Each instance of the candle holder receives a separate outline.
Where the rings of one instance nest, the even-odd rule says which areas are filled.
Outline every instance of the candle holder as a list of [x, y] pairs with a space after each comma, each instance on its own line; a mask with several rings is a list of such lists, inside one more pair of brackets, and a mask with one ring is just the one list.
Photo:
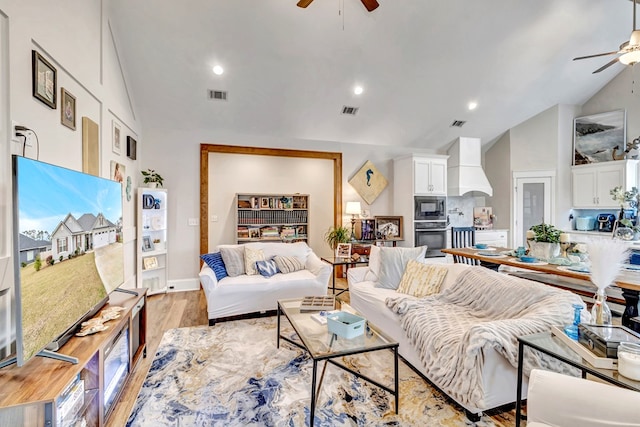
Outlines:
[[571, 242], [561, 242], [560, 245], [561, 251], [562, 249], [562, 257], [567, 258], [568, 258], [567, 251], [571, 245]]

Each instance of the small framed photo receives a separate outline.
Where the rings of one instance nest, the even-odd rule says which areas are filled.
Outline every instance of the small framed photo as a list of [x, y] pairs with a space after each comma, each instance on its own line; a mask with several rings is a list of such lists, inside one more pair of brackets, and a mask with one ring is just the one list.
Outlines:
[[64, 88], [61, 88], [61, 124], [73, 130], [76, 130], [76, 98]]
[[143, 236], [142, 240], [142, 251], [145, 252], [153, 251], [154, 249], [154, 245], [152, 240], [150, 236]]
[[116, 154], [120, 155], [121, 153], [121, 129], [119, 124], [114, 120], [112, 122], [112, 151]]
[[32, 93], [34, 97], [52, 109], [56, 109], [57, 75], [57, 70], [41, 55], [36, 51], [32, 49]]
[[145, 271], [146, 270], [153, 269], [158, 267], [158, 262], [156, 257], [153, 256], [151, 257], [144, 258], [143, 263]]
[[339, 243], [336, 249], [336, 257], [350, 258], [351, 256], [351, 244], [349, 243]]
[[269, 198], [265, 197], [261, 197], [263, 198], [260, 198], [260, 208], [267, 209], [269, 208]]
[[132, 160], [136, 160], [136, 154], [137, 142], [133, 137], [129, 136], [128, 135], [126, 141], [127, 139], [126, 153], [127, 157], [131, 159]]
[[396, 240], [403, 240], [403, 216], [375, 216], [375, 227], [376, 235], [383, 239]]

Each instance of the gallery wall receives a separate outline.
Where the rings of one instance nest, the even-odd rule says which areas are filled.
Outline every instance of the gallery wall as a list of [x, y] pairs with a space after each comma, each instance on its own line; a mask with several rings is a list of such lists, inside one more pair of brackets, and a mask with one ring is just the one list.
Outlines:
[[[100, 144], [99, 157], [100, 176], [109, 178], [111, 161], [116, 161], [125, 165], [126, 175], [132, 176], [135, 186], [139, 179], [138, 162], [127, 158], [123, 149], [119, 155], [112, 150], [112, 129], [114, 121], [121, 127], [121, 143], [128, 134], [141, 142], [140, 124], [136, 120], [133, 108], [134, 103], [125, 85], [126, 72], [118, 61], [117, 46], [110, 30], [104, 1], [98, 0], [70, 0], [63, 2], [53, 2], [45, 0], [31, 0], [24, 2], [0, 0], [0, 44], [0, 73], [5, 80], [0, 81], [0, 134], [0, 169], [3, 173], [0, 183], [0, 241], [0, 271], [2, 266], [2, 259], [8, 260], [9, 268], [4, 276], [0, 273], [0, 289], [13, 287], [12, 256], [11, 181], [8, 173], [11, 169], [11, 154], [23, 154], [23, 142], [11, 142], [11, 120], [34, 131], [28, 132], [29, 144], [24, 151], [25, 156], [75, 170], [82, 170], [82, 117], [86, 116], [99, 125]], [[32, 49], [37, 51], [57, 70], [57, 109], [52, 109], [32, 96]], [[135, 217], [134, 201], [128, 202], [125, 197], [123, 214], [125, 251], [125, 286], [135, 286]], [[60, 91], [62, 87], [76, 97], [76, 130], [61, 125]], [[14, 329], [7, 322], [0, 322], [0, 357], [5, 354], [12, 340]], [[0, 297], [0, 320], [11, 319], [13, 292]]]

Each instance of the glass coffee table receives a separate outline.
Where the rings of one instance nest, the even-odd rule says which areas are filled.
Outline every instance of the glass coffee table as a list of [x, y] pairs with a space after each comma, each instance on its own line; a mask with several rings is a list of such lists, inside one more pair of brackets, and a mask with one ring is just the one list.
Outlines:
[[[300, 311], [300, 305], [302, 298], [295, 299], [279, 300], [277, 310], [277, 347], [279, 348], [281, 339], [301, 348], [308, 352], [313, 362], [310, 411], [310, 426], [313, 426], [317, 395], [322, 385], [325, 370], [328, 362], [361, 378], [392, 394], [395, 399], [395, 412], [398, 413], [399, 404], [398, 395], [398, 343], [382, 332], [368, 321], [364, 334], [350, 339], [344, 338], [329, 332], [326, 324], [322, 325], [310, 317], [318, 311]], [[342, 364], [338, 359], [346, 356], [387, 349], [393, 351], [394, 369], [394, 387], [389, 387]], [[291, 339], [281, 334], [281, 318], [282, 314], [288, 320], [301, 342]], [[317, 371], [318, 363], [324, 361], [322, 372], [318, 384]]]
[[590, 364], [569, 346], [550, 332], [539, 333], [518, 337], [519, 346], [517, 391], [516, 402], [516, 427], [521, 426], [522, 414], [521, 415], [522, 403], [523, 363], [524, 359], [523, 355], [525, 347], [531, 348], [553, 357], [565, 363], [581, 370], [583, 379], [589, 374], [602, 380], [617, 386], [633, 390], [640, 392], [640, 381], [634, 381], [619, 374], [617, 370], [611, 369], [597, 368]]

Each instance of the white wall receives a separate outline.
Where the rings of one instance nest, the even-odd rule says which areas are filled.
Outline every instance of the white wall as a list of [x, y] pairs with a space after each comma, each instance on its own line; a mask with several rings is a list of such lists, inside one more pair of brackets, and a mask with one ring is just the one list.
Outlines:
[[[253, 135], [238, 135], [218, 134], [214, 131], [198, 129], [181, 129], [179, 123], [172, 123], [176, 128], [157, 129], [145, 129], [145, 141], [153, 141], [143, 148], [141, 168], [155, 168], [165, 179], [165, 186], [174, 201], [169, 203], [169, 215], [175, 217], [169, 221], [169, 231], [172, 241], [169, 250], [169, 280], [196, 279], [199, 267], [199, 227], [186, 225], [188, 218], [200, 218], [200, 166], [199, 159], [201, 143], [320, 151], [339, 152], [343, 154], [342, 198], [343, 204], [349, 201], [360, 201], [363, 209], [369, 209], [372, 215], [390, 215], [393, 211], [392, 181], [370, 207], [347, 182], [367, 160], [371, 161], [389, 181], [393, 175], [393, 158], [412, 153], [434, 154], [432, 151], [406, 148], [374, 146], [323, 141], [314, 141], [264, 138]], [[247, 171], [237, 170], [235, 174], [224, 177], [226, 182], [233, 181]], [[220, 217], [218, 222], [234, 224], [234, 217]], [[343, 216], [343, 224], [349, 224], [349, 216]], [[412, 197], [411, 189], [407, 189], [407, 197]]]
[[[11, 167], [11, 153], [22, 153], [22, 145], [9, 140], [11, 119], [35, 131], [39, 141], [39, 152], [32, 136], [33, 147], [26, 149], [26, 156], [76, 170], [82, 170], [82, 117], [87, 116], [100, 126], [100, 176], [109, 177], [111, 160], [116, 160], [125, 165], [127, 175], [132, 175], [135, 187], [139, 173], [138, 162], [126, 158], [126, 153], [117, 156], [111, 149], [111, 130], [114, 117], [121, 125], [123, 140], [128, 135], [135, 136], [141, 144], [141, 134], [123, 78], [125, 74], [117, 61], [116, 46], [109, 30], [106, 2], [99, 0], [68, 0], [64, 2], [53, 2], [46, 0], [31, 0], [26, 2], [11, 0], [0, 0], [0, 15], [5, 15], [7, 27], [0, 26], [1, 79], [8, 78], [8, 91], [3, 85], [4, 80], [0, 80], [0, 146], [0, 169], [2, 173], [0, 183], [0, 256], [12, 253], [11, 190], [11, 181], [7, 172]], [[58, 109], [51, 109], [33, 97], [31, 91], [31, 50], [38, 50], [57, 70], [57, 85]], [[123, 217], [125, 246], [125, 282], [128, 286], [135, 284], [135, 221], [133, 201], [127, 202], [125, 197]], [[76, 97], [76, 131], [72, 130], [60, 124], [60, 87], [65, 88]], [[0, 355], [12, 330], [4, 321], [4, 313], [0, 312]], [[0, 289], [13, 286], [13, 275], [11, 271], [3, 279], [0, 271]], [[7, 309], [11, 295], [0, 297], [0, 308]]]
[[333, 201], [334, 187], [333, 179], [334, 160], [298, 158], [221, 153], [209, 153], [209, 216], [218, 216], [218, 221], [209, 223], [209, 250], [220, 244], [236, 243], [236, 211], [235, 193], [254, 194], [293, 194], [297, 193], [309, 195], [309, 211], [308, 244], [319, 256], [332, 255], [329, 246], [324, 242], [323, 235], [334, 222]]

